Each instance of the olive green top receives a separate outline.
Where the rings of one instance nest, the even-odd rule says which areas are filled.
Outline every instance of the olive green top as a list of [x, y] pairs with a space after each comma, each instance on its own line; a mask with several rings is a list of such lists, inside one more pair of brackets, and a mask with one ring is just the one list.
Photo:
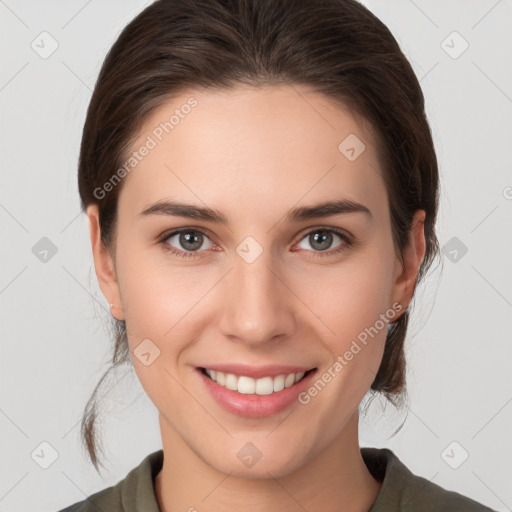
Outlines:
[[[376, 500], [368, 512], [458, 512], [496, 512], [491, 509], [471, 499], [453, 491], [449, 491], [411, 472], [390, 449], [362, 447], [361, 452], [364, 461], [372, 475], [383, 484]], [[163, 450], [158, 450], [148, 455], [142, 462], [115, 485], [102, 490], [81, 501], [67, 507], [58, 512], [160, 512], [154, 489], [154, 479], [163, 466]]]

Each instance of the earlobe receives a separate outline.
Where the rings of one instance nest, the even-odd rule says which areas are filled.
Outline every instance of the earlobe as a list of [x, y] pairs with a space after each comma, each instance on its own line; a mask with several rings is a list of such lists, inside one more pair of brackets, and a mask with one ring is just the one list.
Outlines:
[[114, 304], [110, 308], [111, 314], [120, 320], [124, 320], [124, 314], [121, 304], [119, 287], [111, 252], [105, 246], [101, 238], [101, 232], [99, 224], [99, 211], [97, 205], [93, 204], [87, 207], [86, 211], [89, 223], [90, 238], [95, 270], [100, 288], [109, 305]]
[[408, 244], [403, 252], [403, 264], [397, 257], [397, 261], [393, 291], [393, 295], [394, 301], [399, 302], [402, 306], [403, 312], [407, 309], [413, 297], [418, 275], [418, 272], [425, 255], [426, 246], [424, 230], [425, 214], [425, 210], [419, 210], [415, 212], [412, 221]]

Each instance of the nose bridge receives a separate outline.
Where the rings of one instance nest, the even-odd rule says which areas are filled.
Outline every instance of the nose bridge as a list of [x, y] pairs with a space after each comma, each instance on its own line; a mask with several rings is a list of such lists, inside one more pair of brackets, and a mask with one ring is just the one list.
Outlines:
[[225, 335], [236, 337], [245, 342], [255, 344], [262, 343], [279, 335], [289, 335], [293, 327], [293, 317], [290, 307], [288, 294], [274, 262], [271, 249], [264, 248], [253, 239], [249, 237], [237, 246], [237, 252], [233, 261], [233, 269], [228, 278], [226, 291], [228, 298], [224, 309], [222, 326]]

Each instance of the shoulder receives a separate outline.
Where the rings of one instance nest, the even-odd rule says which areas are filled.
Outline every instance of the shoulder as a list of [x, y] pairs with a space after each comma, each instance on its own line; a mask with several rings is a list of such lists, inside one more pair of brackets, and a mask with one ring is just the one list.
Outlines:
[[458, 511], [471, 512], [495, 512], [491, 509], [457, 492], [448, 490], [434, 483], [423, 477], [413, 474], [391, 450], [386, 448], [381, 449], [364, 447], [360, 449], [364, 460], [373, 476], [382, 482], [381, 490], [374, 504], [369, 512], [399, 511], [432, 512], [454, 512]]
[[93, 494], [84, 500], [74, 503], [58, 512], [96, 512], [100, 511], [117, 512], [135, 512], [141, 510], [148, 512], [160, 512], [154, 490], [154, 479], [162, 467], [163, 461], [163, 450], [158, 450], [145, 457], [140, 464], [129, 472], [126, 477], [114, 485]]
[[91, 512], [101, 510], [112, 512], [123, 512], [120, 487], [123, 481], [122, 479], [118, 484], [104, 489], [91, 495], [84, 500], [74, 503], [59, 511], [60, 512]]

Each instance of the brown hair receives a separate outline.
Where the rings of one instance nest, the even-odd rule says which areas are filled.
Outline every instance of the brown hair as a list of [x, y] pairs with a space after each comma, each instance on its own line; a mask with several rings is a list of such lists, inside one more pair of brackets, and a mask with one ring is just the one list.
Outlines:
[[[424, 96], [412, 68], [389, 29], [364, 6], [353, 0], [158, 0], [147, 7], [125, 27], [106, 56], [94, 89], [86, 117], [79, 156], [78, 183], [83, 211], [92, 202], [98, 205], [102, 241], [115, 256], [115, 238], [117, 202], [122, 183], [100, 198], [95, 191], [110, 179], [123, 164], [131, 144], [148, 115], [178, 92], [195, 87], [228, 88], [241, 84], [255, 86], [297, 84], [309, 86], [369, 122], [374, 132], [388, 193], [393, 239], [397, 254], [401, 257], [408, 240], [413, 215], [418, 208], [426, 211], [425, 225], [426, 253], [419, 270], [417, 283], [421, 280], [440, 250], [434, 227], [438, 208], [438, 166], [432, 137], [424, 109]], [[405, 310], [397, 321], [389, 324], [383, 359], [371, 387], [373, 393], [379, 392], [396, 405], [405, 392], [404, 344], [410, 311]], [[130, 361], [125, 322], [114, 320], [115, 337], [112, 363], [95, 388], [85, 408], [81, 426], [82, 440], [96, 469], [99, 463], [95, 432], [97, 413], [97, 394], [109, 371]]]

